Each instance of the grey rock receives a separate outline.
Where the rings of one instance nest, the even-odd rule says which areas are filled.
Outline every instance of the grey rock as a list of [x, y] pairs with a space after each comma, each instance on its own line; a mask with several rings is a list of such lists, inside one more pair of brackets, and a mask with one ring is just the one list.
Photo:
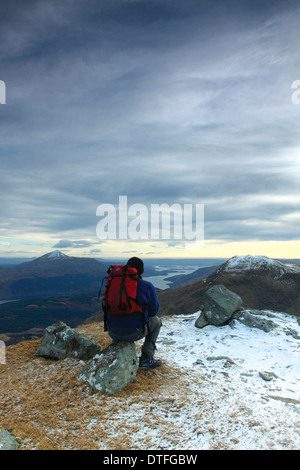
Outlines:
[[256, 328], [268, 333], [279, 326], [273, 321], [262, 316], [263, 312], [256, 310], [242, 310], [235, 317], [229, 326], [234, 327], [236, 321], [240, 322], [247, 326], [252, 328]]
[[234, 364], [234, 362], [230, 357], [226, 356], [225, 356], [219, 355], [221, 356], [208, 356], [206, 359], [209, 361], [213, 361], [224, 360], [228, 363]]
[[217, 285], [212, 287], [206, 292], [205, 297], [203, 311], [204, 309], [205, 316], [208, 322], [216, 326], [222, 325], [228, 321], [231, 317], [233, 313], [241, 307], [242, 303], [241, 297], [227, 289], [224, 285]]
[[295, 339], [299, 340], [300, 338], [300, 334], [295, 330], [291, 328], [285, 328], [284, 331], [287, 336], [291, 336]]
[[278, 378], [278, 376], [276, 374], [272, 372], [267, 372], [261, 371], [260, 370], [259, 375], [262, 379], [266, 381], [270, 381], [274, 379], [274, 378]]
[[43, 357], [56, 360], [64, 359], [67, 357], [73, 357], [79, 359], [90, 359], [95, 355], [100, 353], [102, 349], [100, 345], [96, 344], [91, 338], [76, 331], [68, 326], [60, 321], [46, 328], [45, 334], [40, 345], [35, 354], [37, 356]]
[[200, 315], [196, 321], [195, 322], [195, 327], [200, 328], [202, 328], [208, 325], [209, 323], [205, 315], [204, 311], [202, 311]]
[[104, 393], [111, 394], [115, 393], [134, 381], [139, 365], [134, 343], [124, 342], [117, 342], [110, 345], [99, 354], [93, 357], [85, 366], [77, 378], [84, 381], [89, 384], [94, 391], [101, 391]]
[[0, 450], [17, 450], [18, 448], [18, 443], [15, 439], [8, 431], [0, 429]]

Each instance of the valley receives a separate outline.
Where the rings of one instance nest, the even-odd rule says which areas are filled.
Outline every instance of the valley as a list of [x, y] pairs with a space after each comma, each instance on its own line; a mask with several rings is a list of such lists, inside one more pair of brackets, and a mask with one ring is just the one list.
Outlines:
[[[34, 260], [8, 268], [0, 268], [0, 292], [4, 303], [0, 303], [0, 339], [8, 345], [17, 343], [24, 340], [36, 339], [42, 336], [46, 327], [60, 320], [74, 327], [94, 321], [102, 321], [103, 317], [101, 303], [98, 299], [98, 291], [109, 264], [118, 264], [114, 262], [103, 262], [93, 259], [69, 257], [58, 251], [54, 251]], [[157, 289], [160, 305], [160, 315], [187, 314], [198, 311], [201, 307], [206, 290], [213, 285], [222, 284], [242, 297], [245, 308], [270, 309], [300, 316], [300, 271], [299, 260], [278, 261], [263, 257], [236, 257], [226, 260], [217, 259], [203, 260], [153, 260], [145, 263], [144, 279], [151, 280]], [[167, 283], [167, 288], [161, 289], [162, 281]]]

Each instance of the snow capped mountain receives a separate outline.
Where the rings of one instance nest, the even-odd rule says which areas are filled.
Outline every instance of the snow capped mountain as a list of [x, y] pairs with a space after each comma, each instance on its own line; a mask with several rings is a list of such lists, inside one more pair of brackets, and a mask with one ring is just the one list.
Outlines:
[[58, 250], [55, 250], [51, 252], [44, 255], [37, 259], [40, 260], [49, 260], [66, 259], [70, 257], [66, 255], [65, 254]]
[[274, 259], [269, 258], [265, 256], [254, 256], [248, 255], [246, 256], [235, 256], [228, 260], [222, 267], [223, 270], [227, 272], [237, 272], [253, 270], [269, 270], [269, 272], [278, 276], [281, 276], [288, 273], [300, 273], [300, 266], [292, 263], [284, 263]]
[[83, 258], [66, 255], [59, 250], [55, 250], [31, 261], [25, 262], [10, 268], [6, 268], [1, 272], [0, 289], [0, 299], [22, 299], [30, 297], [42, 297], [54, 295], [74, 295], [85, 292], [98, 292], [100, 279], [107, 274], [107, 266], [93, 258]]

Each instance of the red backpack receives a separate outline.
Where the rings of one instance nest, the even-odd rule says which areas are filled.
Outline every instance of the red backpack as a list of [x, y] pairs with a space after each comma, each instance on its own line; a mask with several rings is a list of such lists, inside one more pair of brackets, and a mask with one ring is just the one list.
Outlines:
[[102, 303], [102, 307], [105, 315], [130, 315], [134, 313], [143, 313], [142, 307], [137, 303], [137, 288], [139, 276], [136, 269], [127, 265], [118, 265], [116, 266], [110, 266], [109, 270], [104, 294]]

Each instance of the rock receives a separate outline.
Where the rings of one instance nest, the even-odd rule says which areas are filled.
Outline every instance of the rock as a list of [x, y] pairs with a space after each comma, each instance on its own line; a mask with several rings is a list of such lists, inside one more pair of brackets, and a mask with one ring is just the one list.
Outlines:
[[195, 322], [195, 327], [200, 328], [202, 328], [209, 324], [205, 315], [204, 311], [202, 311], [200, 315], [196, 321]]
[[59, 360], [68, 357], [73, 357], [79, 359], [89, 359], [101, 352], [102, 349], [100, 345], [96, 344], [92, 339], [85, 335], [81, 334], [60, 321], [46, 328], [45, 334], [43, 338], [40, 346], [37, 350], [35, 355], [51, 359]]
[[229, 326], [234, 327], [236, 321], [244, 324], [249, 327], [253, 328], [257, 328], [267, 333], [268, 333], [279, 326], [273, 321], [269, 319], [264, 318], [263, 311], [255, 310], [241, 310], [238, 315], [236, 315]]
[[300, 339], [300, 334], [295, 330], [291, 328], [285, 328], [284, 331], [287, 336], [291, 336], [295, 339]]
[[110, 345], [99, 354], [93, 357], [86, 365], [78, 376], [77, 378], [84, 381], [89, 384], [94, 391], [101, 391], [108, 394], [112, 394], [115, 393], [134, 381], [139, 365], [134, 343], [126, 342], [118, 342]]
[[17, 450], [18, 448], [18, 443], [15, 439], [8, 431], [0, 429], [0, 450]]
[[205, 358], [209, 361], [213, 361], [224, 360], [226, 361], [226, 363], [234, 364], [234, 362], [230, 357], [221, 355], [219, 356], [209, 356]]
[[270, 381], [274, 379], [274, 378], [278, 378], [275, 373], [269, 372], [265, 372], [261, 371], [260, 370], [259, 375], [262, 379], [266, 381]]
[[0, 339], [0, 364], [5, 364], [6, 362], [6, 349], [4, 341], [1, 341]]
[[231, 318], [232, 314], [241, 307], [242, 303], [241, 297], [227, 289], [224, 285], [216, 285], [207, 290], [205, 295], [204, 304], [203, 310], [208, 323], [218, 326], [222, 325]]

